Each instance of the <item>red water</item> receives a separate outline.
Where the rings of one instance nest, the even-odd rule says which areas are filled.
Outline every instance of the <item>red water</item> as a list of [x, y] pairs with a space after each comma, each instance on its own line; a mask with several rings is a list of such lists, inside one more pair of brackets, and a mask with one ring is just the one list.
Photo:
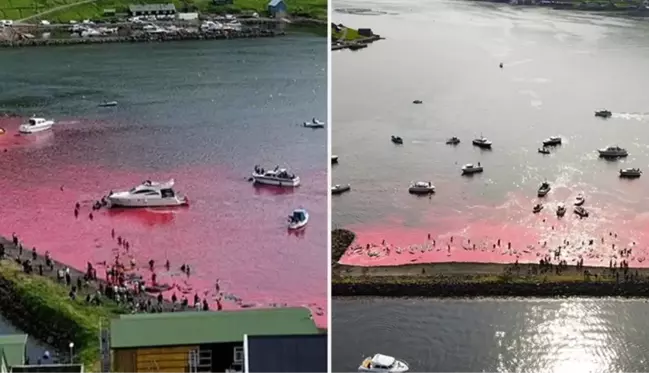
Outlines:
[[[207, 295], [213, 307], [216, 298], [215, 281], [219, 280], [226, 309], [241, 308], [233, 299], [240, 298], [242, 304], [261, 307], [280, 304], [309, 306], [314, 312], [314, 318], [319, 325], [326, 326], [326, 274], [327, 250], [325, 246], [327, 221], [326, 204], [326, 171], [294, 171], [300, 174], [303, 185], [293, 192], [268, 188], [255, 188], [246, 180], [250, 170], [236, 170], [224, 165], [172, 166], [164, 172], [141, 171], [97, 164], [80, 159], [70, 159], [66, 163], [40, 167], [33, 163], [48, 153], [42, 150], [61, 140], [59, 131], [27, 136], [14, 136], [18, 121], [6, 120], [1, 123], [9, 132], [0, 137], [0, 158], [5, 165], [0, 172], [0, 187], [3, 197], [0, 214], [0, 235], [9, 236], [15, 231], [28, 247], [35, 246], [39, 252], [50, 251], [54, 258], [82, 270], [88, 262], [112, 261], [118, 249], [117, 241], [111, 237], [111, 231], [130, 242], [130, 250], [119, 249], [123, 257], [134, 257], [139, 271], [148, 281], [151, 275], [147, 262], [155, 259], [158, 282], [177, 285], [187, 290], [190, 300], [195, 292], [200, 296]], [[147, 179], [164, 181], [171, 178], [176, 179], [176, 189], [189, 197], [190, 205], [183, 208], [91, 210], [92, 203], [113, 190], [132, 187]], [[288, 234], [285, 218], [297, 207], [305, 207], [310, 213], [310, 223], [300, 235]], [[190, 277], [180, 273], [179, 266], [187, 263], [192, 269]], [[76, 202], [81, 202], [81, 213], [77, 219], [73, 213]], [[171, 262], [171, 271], [167, 272], [163, 267], [166, 260]], [[43, 163], [51, 164], [51, 160], [43, 159]]]
[[[438, 206], [425, 212], [419, 223], [409, 227], [402, 218], [394, 216], [374, 224], [361, 224], [348, 227], [358, 234], [356, 241], [341, 259], [340, 263], [364, 266], [393, 265], [416, 263], [458, 262], [505, 263], [522, 262], [537, 262], [548, 255], [553, 257], [556, 250], [561, 246], [561, 258], [573, 264], [582, 257], [585, 265], [607, 266], [625, 259], [634, 267], [649, 267], [648, 254], [648, 243], [649, 214], [638, 214], [628, 207], [619, 205], [612, 199], [604, 199], [594, 191], [586, 196], [586, 207], [591, 215], [587, 218], [581, 219], [572, 212], [572, 202], [577, 192], [560, 188], [553, 191], [542, 211], [536, 215], [530, 211], [534, 200], [522, 194], [510, 193], [507, 202], [498, 206], [485, 205], [463, 206], [463, 211]], [[568, 210], [564, 218], [558, 218], [555, 213], [558, 201], [565, 201]], [[624, 248], [631, 249], [631, 253], [623, 256], [619, 251]], [[600, 202], [589, 202], [589, 198]]]

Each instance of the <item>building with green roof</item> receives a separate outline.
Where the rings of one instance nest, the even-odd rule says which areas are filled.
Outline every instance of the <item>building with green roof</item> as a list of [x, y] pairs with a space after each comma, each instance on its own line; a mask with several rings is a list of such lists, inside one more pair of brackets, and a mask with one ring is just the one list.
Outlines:
[[8, 371], [13, 366], [26, 364], [25, 363], [26, 356], [27, 334], [14, 334], [12, 335], [0, 335], [0, 354]]
[[168, 372], [220, 372], [230, 369], [242, 370], [244, 336], [262, 336], [313, 335], [320, 334], [307, 308], [270, 308], [268, 309], [252, 309], [235, 311], [201, 312], [194, 311], [165, 313], [123, 315], [111, 321], [110, 330], [110, 347], [112, 351], [112, 372], [141, 372], [145, 371]]

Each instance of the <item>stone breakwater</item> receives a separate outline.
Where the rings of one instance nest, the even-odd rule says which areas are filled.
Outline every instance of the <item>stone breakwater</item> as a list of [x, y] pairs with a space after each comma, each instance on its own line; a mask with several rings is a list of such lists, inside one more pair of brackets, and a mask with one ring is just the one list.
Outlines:
[[581, 296], [599, 297], [608, 296], [641, 297], [649, 297], [649, 281], [615, 283], [611, 282], [586, 281], [582, 282], [541, 282], [537, 283], [525, 282], [461, 282], [432, 280], [428, 281], [423, 277], [421, 281], [400, 283], [397, 278], [389, 277], [384, 278], [374, 277], [370, 279], [355, 279], [351, 281], [336, 279], [332, 281], [332, 296], [372, 296], [395, 297], [548, 297]]
[[54, 39], [37, 39], [5, 40], [0, 41], [0, 48], [32, 47], [45, 46], [57, 46], [87, 44], [129, 43], [164, 42], [198, 40], [218, 40], [233, 39], [250, 38], [273, 37], [285, 35], [284, 31], [266, 30], [244, 30], [246, 31], [222, 33], [190, 33], [168, 34], [160, 34], [156, 35], [143, 33], [134, 35], [106, 37], [76, 38]]

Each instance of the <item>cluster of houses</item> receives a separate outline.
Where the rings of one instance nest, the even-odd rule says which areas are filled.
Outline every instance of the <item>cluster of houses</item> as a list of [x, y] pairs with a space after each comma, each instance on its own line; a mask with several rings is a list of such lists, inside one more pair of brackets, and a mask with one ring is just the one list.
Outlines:
[[[309, 310], [305, 308], [272, 308], [214, 312], [183, 312], [123, 315], [111, 321], [109, 329], [102, 330], [100, 337], [101, 345], [99, 350], [102, 372], [322, 372], [327, 372], [327, 335], [316, 327]], [[74, 341], [70, 342], [70, 352], [66, 364], [52, 364], [40, 361], [36, 364], [27, 362], [27, 335], [0, 336], [0, 373], [37, 372], [83, 372], [84, 366], [75, 361], [73, 349]]]

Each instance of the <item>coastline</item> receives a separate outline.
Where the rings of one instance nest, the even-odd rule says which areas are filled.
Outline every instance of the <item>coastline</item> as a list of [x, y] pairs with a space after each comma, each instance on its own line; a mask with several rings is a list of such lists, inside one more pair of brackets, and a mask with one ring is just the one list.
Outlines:
[[649, 297], [649, 269], [641, 269], [629, 268], [626, 274], [621, 268], [613, 269], [606, 267], [581, 267], [569, 266], [559, 269], [555, 265], [543, 268], [538, 264], [523, 264], [473, 263], [451, 262], [442, 263], [368, 267], [342, 265], [337, 262], [355, 239], [355, 233], [344, 229], [337, 229], [332, 232], [332, 296], [373, 296], [396, 297], [414, 296], [423, 297], [537, 297], [582, 296], [604, 297], [613, 296], [636, 297]]

